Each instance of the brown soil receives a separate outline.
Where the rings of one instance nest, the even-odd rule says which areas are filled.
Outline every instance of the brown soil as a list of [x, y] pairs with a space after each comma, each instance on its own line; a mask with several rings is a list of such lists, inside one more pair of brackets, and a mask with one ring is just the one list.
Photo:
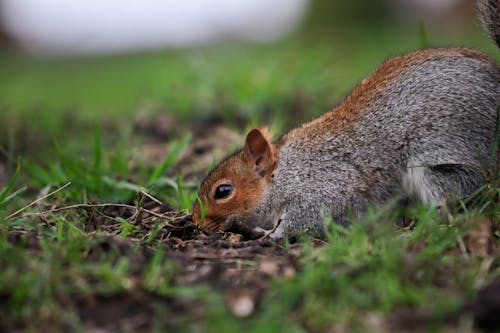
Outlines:
[[[204, 285], [216, 290], [223, 295], [228, 311], [237, 317], [246, 317], [253, 314], [269, 286], [272, 278], [288, 278], [294, 276], [299, 269], [299, 259], [301, 255], [298, 244], [291, 244], [286, 251], [282, 245], [266, 239], [258, 240], [246, 240], [237, 234], [207, 232], [192, 223], [190, 217], [174, 210], [169, 204], [148, 200], [143, 203], [141, 213], [137, 214], [133, 205], [110, 205], [103, 207], [99, 205], [82, 205], [71, 208], [71, 210], [84, 209], [87, 214], [86, 231], [90, 237], [91, 244], [85, 260], [98, 262], [104, 253], [111, 252], [130, 259], [133, 264], [132, 270], [138, 279], [143, 274], [159, 246], [163, 249], [166, 257], [173, 263], [169, 283], [173, 286], [195, 287]], [[171, 314], [177, 314], [172, 321], [168, 321], [169, 328], [183, 327], [187, 321], [191, 322], [206, 316], [205, 308], [194, 301], [187, 301], [180, 297], [153, 294], [145, 289], [142, 284], [132, 282], [133, 286], [125, 292], [107, 294], [63, 295], [60, 300], [66, 309], [71, 309], [78, 314], [82, 322], [89, 332], [114, 331], [148, 331], [153, 323], [156, 312], [160, 309]], [[42, 251], [38, 238], [39, 231], [20, 229], [9, 234], [9, 241], [16, 243], [22, 243], [24, 247], [35, 252]], [[138, 233], [125, 237], [120, 236], [121, 228], [115, 217], [126, 219], [139, 228]], [[50, 228], [52, 224], [48, 215], [40, 216], [40, 224]], [[164, 223], [163, 227], [150, 239], [151, 234], [159, 223]]]

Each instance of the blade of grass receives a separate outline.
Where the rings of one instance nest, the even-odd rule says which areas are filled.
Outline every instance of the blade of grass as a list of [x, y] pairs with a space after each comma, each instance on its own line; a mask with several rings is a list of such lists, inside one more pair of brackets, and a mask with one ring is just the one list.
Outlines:
[[65, 188], [69, 186], [72, 183], [70, 182], [67, 183], [61, 187], [37, 199], [33, 201], [29, 204], [20, 209], [13, 213], [8, 216], [7, 215], [7, 219], [10, 219], [14, 217], [25, 210], [43, 200], [51, 196], [56, 193], [61, 191]]
[[0, 193], [0, 208], [3, 208], [11, 196], [13, 188], [17, 182], [19, 176], [20, 170], [20, 163], [18, 163], [16, 170], [12, 178], [2, 190]]
[[102, 179], [103, 169], [104, 171], [103, 164], [103, 150], [101, 134], [101, 130], [100, 126], [96, 126], [94, 134], [93, 149], [93, 178], [92, 180], [96, 187], [96, 188], [101, 189]]
[[101, 130], [100, 126], [96, 126], [94, 134], [93, 149], [93, 169], [96, 175], [98, 175], [101, 173], [103, 161], [102, 157], [103, 155], [102, 139], [101, 134]]
[[154, 171], [151, 176], [149, 180], [150, 183], [154, 183], [157, 180], [172, 167], [175, 162], [178, 158], [181, 153], [190, 141], [192, 137], [190, 133], [188, 133], [178, 142], [174, 144], [171, 150], [167, 156], [164, 160]]
[[429, 36], [428, 31], [426, 25], [422, 22], [421, 21], [418, 25], [418, 31], [420, 46], [420, 48], [428, 48], [430, 47]]
[[27, 188], [27, 186], [23, 186], [15, 191], [11, 194], [6, 197], [1, 203], [0, 201], [0, 208], [3, 208], [11, 199], [24, 192]]
[[[490, 156], [489, 167], [493, 169], [496, 169], [497, 174], [494, 176], [498, 176], [500, 171], [498, 163], [500, 163], [499, 149], [500, 141], [500, 106], [498, 106], [496, 112], [495, 130], [494, 135]], [[496, 167], [495, 165], [495, 158], [497, 162], [497, 163]]]
[[178, 174], [177, 177], [176, 182], [177, 180], [177, 193], [181, 210], [189, 210], [190, 206], [189, 200], [187, 198], [184, 192], [182, 176]]

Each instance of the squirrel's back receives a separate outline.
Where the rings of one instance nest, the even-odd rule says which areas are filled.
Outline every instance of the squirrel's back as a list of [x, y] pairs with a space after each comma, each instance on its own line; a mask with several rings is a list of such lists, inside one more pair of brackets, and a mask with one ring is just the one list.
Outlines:
[[[490, 95], [494, 95], [497, 88], [497, 81], [498, 67], [490, 58], [480, 51], [464, 48], [440, 48], [419, 50], [391, 58], [378, 67], [371, 75], [364, 79], [346, 98], [342, 103], [326, 114], [293, 130], [284, 136], [283, 141], [304, 141], [300, 144], [316, 145], [318, 140], [324, 140], [324, 136], [342, 133], [349, 131], [365, 117], [370, 117], [375, 113], [382, 113], [382, 117], [392, 116], [400, 111], [404, 113], [411, 112], [404, 107], [412, 108], [402, 99], [409, 98], [423, 100], [428, 103], [436, 102], [436, 97], [430, 95], [438, 95], [451, 98], [451, 103], [457, 103], [454, 98], [457, 93], [455, 85], [466, 86], [470, 83], [468, 79], [476, 74], [485, 75], [487, 86], [483, 89], [491, 91]], [[384, 111], [389, 108], [388, 102], [398, 108]]]

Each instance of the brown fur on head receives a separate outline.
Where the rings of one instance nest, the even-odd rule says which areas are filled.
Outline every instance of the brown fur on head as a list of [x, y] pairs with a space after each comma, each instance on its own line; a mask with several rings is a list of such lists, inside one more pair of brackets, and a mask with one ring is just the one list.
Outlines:
[[[247, 135], [244, 148], [222, 161], [206, 178], [202, 183], [198, 194], [201, 204], [205, 207], [200, 207], [200, 202], [195, 202], [193, 208], [193, 222], [209, 230], [216, 231], [223, 230], [226, 222], [230, 217], [235, 218], [242, 223], [251, 223], [252, 212], [260, 200], [266, 188], [272, 180], [274, 171], [277, 165], [278, 153], [276, 146], [271, 141], [270, 133], [266, 127], [261, 129], [252, 129]], [[202, 209], [206, 209], [204, 222], [202, 220]]]

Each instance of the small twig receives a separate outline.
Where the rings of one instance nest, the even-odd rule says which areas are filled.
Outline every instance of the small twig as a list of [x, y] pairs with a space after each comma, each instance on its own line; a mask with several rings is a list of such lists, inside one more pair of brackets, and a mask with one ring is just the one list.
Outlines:
[[405, 230], [412, 230], [412, 228], [413, 228], [415, 224], [415, 220], [412, 220], [409, 225], [403, 228]]
[[478, 274], [477, 275], [474, 285], [474, 287], [479, 289], [480, 287], [484, 286], [485, 281], [488, 273], [491, 269], [492, 265], [494, 262], [494, 258], [492, 257], [488, 257], [483, 260], [480, 265]]
[[135, 206], [135, 211], [130, 218], [132, 224], [136, 224], [136, 225], [140, 224], [141, 212], [142, 205], [145, 197], [145, 192], [141, 189], [138, 194], [138, 199]]
[[143, 209], [145, 212], [145, 209], [139, 205], [138, 205], [136, 209], [136, 211], [135, 215], [132, 220], [133, 221], [132, 223], [136, 225], [140, 225], [141, 224], [143, 219], [142, 218], [142, 213]]
[[259, 238], [258, 239], [258, 240], [262, 240], [268, 238], [271, 234], [275, 232], [281, 223], [281, 219], [280, 219], [271, 230], [267, 232], [262, 236]]
[[[441, 205], [440, 209], [442, 213], [448, 221], [450, 225], [454, 226], [455, 224], [455, 220], [448, 208], [448, 204], [446, 200], [444, 200]], [[460, 235], [457, 235], [456, 238], [458, 246], [464, 258], [468, 259], [469, 258], [469, 254], [468, 253], [467, 248], [463, 239]]]
[[7, 219], [10, 219], [27, 209], [32, 206], [38, 203], [55, 194], [56, 193], [61, 191], [67, 187], [72, 183], [70, 182], [67, 183], [61, 187], [37, 199], [26, 206], [7, 216]]
[[[86, 208], [92, 208], [115, 207], [120, 207], [132, 209], [136, 212], [138, 208], [135, 206], [124, 204], [113, 204], [105, 203], [103, 204], [77, 204], [66, 206], [56, 208], [49, 210], [36, 213], [28, 213], [22, 216], [38, 216], [44, 214], [48, 214], [66, 210]], [[168, 218], [172, 218], [172, 217], [164, 214], [160, 214], [147, 209], [142, 208], [143, 211], [147, 213], [156, 217], [165, 219]], [[176, 219], [178, 218], [173, 218]]]
[[141, 193], [145, 196], [147, 197], [156, 203], [161, 206], [163, 203], [158, 199], [153, 196], [145, 191], [146, 190], [142, 188], [138, 191]]
[[[94, 213], [106, 219], [116, 222], [118, 222], [115, 217], [109, 216], [100, 211], [96, 209], [92, 209], [95, 207], [91, 207], [93, 208], [89, 208], [93, 215]], [[96, 228], [95, 224], [94, 222], [94, 225]]]

